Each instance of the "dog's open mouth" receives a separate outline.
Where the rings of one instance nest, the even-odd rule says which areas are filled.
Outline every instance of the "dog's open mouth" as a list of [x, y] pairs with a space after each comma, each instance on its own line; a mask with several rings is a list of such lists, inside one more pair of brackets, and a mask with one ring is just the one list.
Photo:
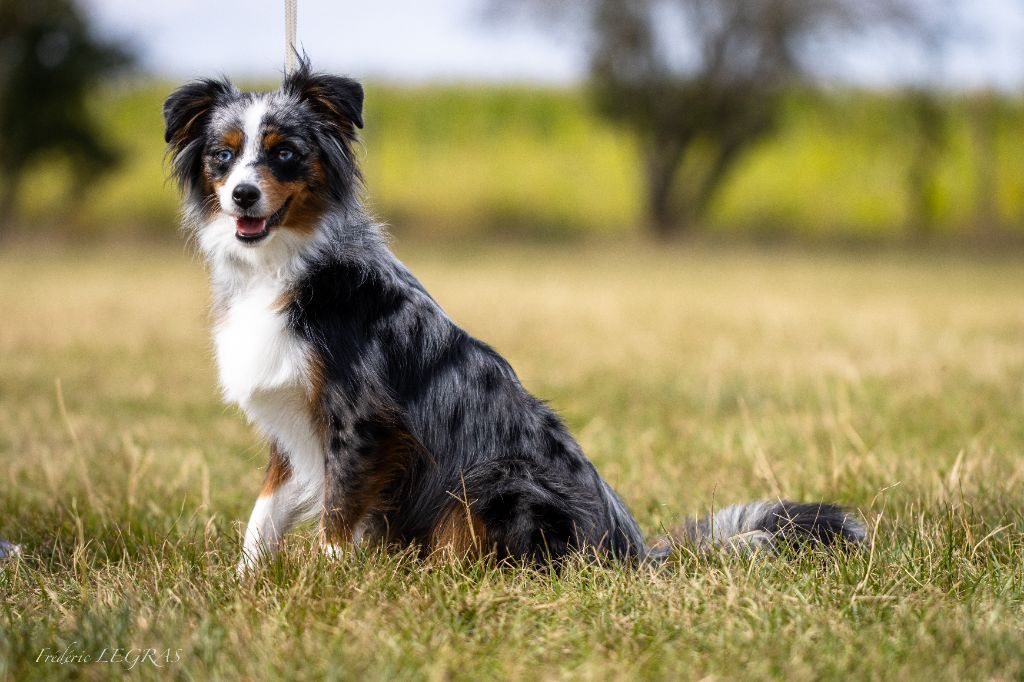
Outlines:
[[291, 202], [290, 196], [278, 210], [268, 217], [260, 217], [240, 216], [235, 218], [236, 224], [236, 238], [244, 243], [251, 244], [257, 243], [267, 237], [271, 229], [281, 222]]

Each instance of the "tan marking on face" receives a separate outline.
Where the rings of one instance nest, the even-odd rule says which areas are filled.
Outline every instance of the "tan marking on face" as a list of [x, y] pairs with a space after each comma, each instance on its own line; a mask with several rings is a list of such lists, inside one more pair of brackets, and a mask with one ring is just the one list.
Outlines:
[[211, 220], [217, 213], [220, 207], [216, 192], [223, 183], [223, 180], [217, 180], [212, 177], [209, 165], [204, 165], [202, 178], [203, 180], [203, 186], [204, 200], [201, 206], [201, 210], [203, 217], [207, 220]]
[[[217, 187], [217, 182], [212, 178], [209, 166], [205, 166], [203, 176], [203, 191], [207, 196], [213, 193]], [[209, 212], [209, 208], [207, 206], [207, 212]]]
[[[229, 148], [237, 158], [241, 155], [244, 141], [244, 135], [242, 131], [238, 129], [231, 129], [224, 132], [219, 141], [218, 147]], [[220, 178], [212, 179], [211, 184], [214, 189], [219, 191], [227, 180], [228, 174]]]
[[297, 194], [302, 188], [302, 182], [282, 182], [276, 179], [269, 167], [262, 165], [258, 167], [259, 186], [264, 196], [268, 210], [268, 215], [271, 215], [281, 208], [285, 201]]
[[270, 129], [265, 134], [263, 140], [263, 147], [265, 152], [268, 152], [277, 145], [287, 140], [287, 137], [274, 129]]
[[[210, 163], [206, 163], [203, 170], [204, 186], [204, 193], [209, 199], [218, 194], [226, 182], [229, 174], [214, 178]], [[236, 156], [240, 155], [244, 139], [243, 131], [236, 129], [232, 129], [223, 133], [218, 142], [218, 146], [231, 149]], [[210, 220], [218, 211], [219, 203], [212, 200], [207, 200], [203, 208], [205, 217]]]
[[205, 171], [206, 185], [207, 185], [206, 190], [208, 194], [219, 192], [224, 185], [227, 179], [227, 176], [222, 176], [216, 178], [212, 176], [211, 168], [207, 167]]
[[282, 226], [302, 234], [308, 235], [314, 232], [322, 216], [324, 208], [323, 200], [307, 189], [304, 185], [301, 190], [294, 195], [286, 217]]
[[241, 151], [242, 146], [244, 139], [244, 135], [242, 131], [238, 129], [232, 129], [225, 132], [221, 139], [221, 145], [230, 149], [237, 154]]
[[302, 234], [312, 234], [319, 223], [325, 208], [325, 203], [318, 193], [313, 190], [322, 184], [323, 174], [322, 168], [318, 159], [314, 159], [310, 164], [307, 180], [301, 183], [301, 187], [294, 195], [283, 225]]
[[262, 165], [259, 170], [260, 187], [265, 196], [270, 215], [279, 210], [286, 200], [291, 199], [291, 203], [278, 226], [305, 235], [313, 234], [324, 207], [323, 202], [310, 188], [305, 180], [282, 182], [276, 179], [268, 167]]

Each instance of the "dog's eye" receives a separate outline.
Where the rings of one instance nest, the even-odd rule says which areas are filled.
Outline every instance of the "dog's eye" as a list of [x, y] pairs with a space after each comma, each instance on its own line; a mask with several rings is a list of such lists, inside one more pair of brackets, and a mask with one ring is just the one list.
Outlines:
[[292, 160], [295, 156], [295, 152], [291, 149], [287, 147], [281, 147], [276, 152], [276, 157], [279, 161], [284, 162], [288, 162]]
[[218, 162], [223, 163], [228, 163], [233, 159], [234, 155], [230, 150], [222, 149], [215, 153], [214, 157]]

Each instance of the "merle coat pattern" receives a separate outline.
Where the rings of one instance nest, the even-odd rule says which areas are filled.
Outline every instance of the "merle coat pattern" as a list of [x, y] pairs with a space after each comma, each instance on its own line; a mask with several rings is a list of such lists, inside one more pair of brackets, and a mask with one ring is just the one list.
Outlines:
[[[665, 556], [666, 542], [652, 550], [625, 505], [599, 475], [556, 413], [524, 389], [512, 368], [498, 353], [457, 326], [388, 248], [382, 230], [366, 213], [360, 201], [361, 182], [353, 147], [362, 119], [363, 88], [350, 79], [312, 72], [305, 60], [276, 93], [241, 93], [225, 80], [204, 80], [185, 85], [166, 100], [164, 112], [172, 173], [183, 192], [185, 224], [194, 234], [211, 267], [221, 381], [228, 399], [238, 403], [272, 444], [267, 479], [250, 521], [242, 567], [251, 567], [259, 554], [273, 552], [281, 535], [300, 519], [318, 516], [324, 549], [335, 553], [357, 542], [376, 541], [417, 546], [427, 554], [443, 549], [540, 563], [575, 553], [634, 560]], [[736, 506], [682, 526], [671, 539], [701, 546], [762, 546], [769, 550], [791, 543], [862, 542], [865, 529], [855, 517], [832, 505], [765, 502]]]

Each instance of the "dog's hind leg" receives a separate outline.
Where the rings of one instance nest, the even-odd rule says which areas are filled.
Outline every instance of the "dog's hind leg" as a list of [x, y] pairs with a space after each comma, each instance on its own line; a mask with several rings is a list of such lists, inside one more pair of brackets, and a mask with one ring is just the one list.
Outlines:
[[387, 510], [393, 502], [390, 498], [393, 488], [408, 470], [416, 445], [407, 432], [392, 421], [373, 417], [331, 424], [333, 434], [326, 456], [324, 490], [324, 511], [321, 523], [321, 545], [328, 557], [337, 557], [343, 554], [346, 548], [359, 544], [368, 528], [372, 526], [369, 522], [374, 515]]
[[276, 445], [272, 445], [266, 476], [259, 496], [254, 506], [245, 532], [242, 554], [237, 570], [241, 574], [248, 572], [257, 566], [262, 559], [273, 556], [276, 552], [281, 539], [297, 522], [314, 514], [323, 487], [322, 472], [295, 470], [286, 454]]

